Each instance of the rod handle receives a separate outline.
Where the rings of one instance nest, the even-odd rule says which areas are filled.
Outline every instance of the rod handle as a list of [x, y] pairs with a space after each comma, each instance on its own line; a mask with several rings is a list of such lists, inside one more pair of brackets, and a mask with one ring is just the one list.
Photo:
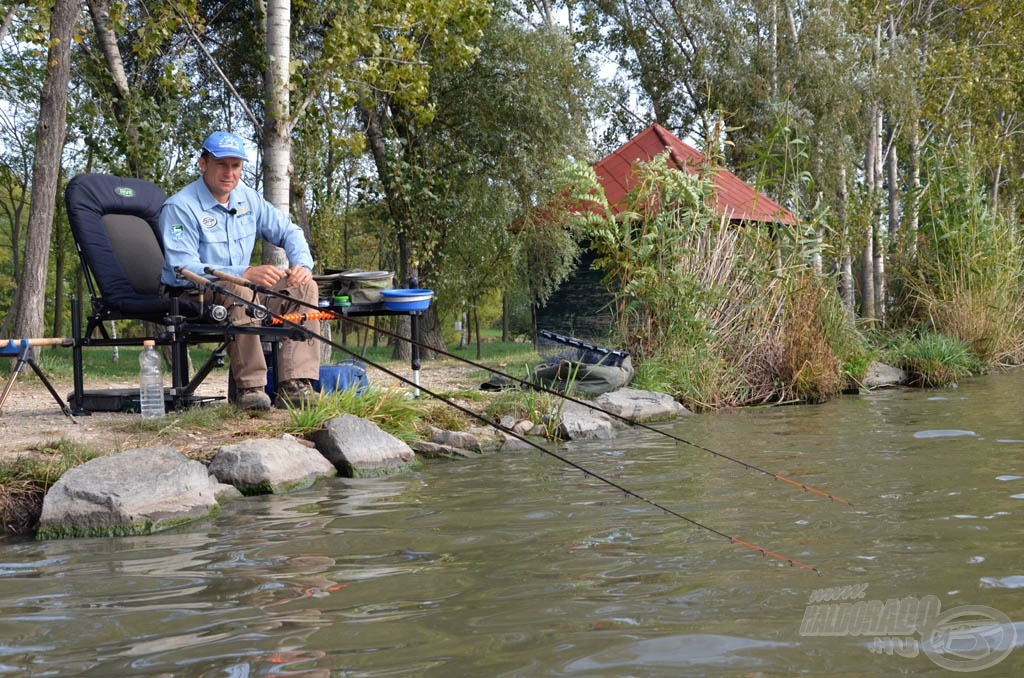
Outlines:
[[70, 338], [48, 337], [39, 337], [41, 338], [5, 339], [0, 339], [0, 349], [10, 349], [26, 345], [33, 346], [70, 346], [74, 344], [74, 340]]
[[207, 266], [204, 270], [207, 274], [212, 275], [222, 280], [244, 287], [252, 287], [253, 285], [250, 281], [232, 274], [217, 270]]
[[179, 266], [174, 268], [175, 273], [195, 284], [201, 289], [206, 286], [209, 282], [206, 278], [198, 275], [193, 272], [186, 269], [183, 267]]

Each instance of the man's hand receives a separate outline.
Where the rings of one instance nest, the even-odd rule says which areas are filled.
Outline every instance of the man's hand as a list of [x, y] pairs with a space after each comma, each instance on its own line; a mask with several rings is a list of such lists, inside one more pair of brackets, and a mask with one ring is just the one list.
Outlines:
[[310, 270], [302, 266], [294, 266], [287, 271], [289, 287], [298, 287], [304, 285], [312, 280], [312, 274]]
[[245, 280], [264, 287], [272, 287], [287, 275], [287, 287], [297, 287], [312, 280], [312, 274], [310, 270], [302, 266], [294, 266], [286, 271], [272, 265], [261, 265], [248, 268], [242, 276]]
[[273, 265], [260, 265], [247, 268], [242, 277], [246, 280], [257, 285], [265, 287], [272, 287], [282, 278], [286, 275], [285, 271]]

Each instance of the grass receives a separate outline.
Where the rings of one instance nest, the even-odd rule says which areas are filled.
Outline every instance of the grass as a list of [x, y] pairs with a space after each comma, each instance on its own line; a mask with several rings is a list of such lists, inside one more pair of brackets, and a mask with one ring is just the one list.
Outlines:
[[382, 388], [372, 386], [361, 392], [353, 388], [321, 395], [315, 400], [296, 408], [289, 407], [289, 424], [286, 432], [298, 435], [306, 435], [320, 428], [325, 422], [344, 414], [351, 414], [374, 423], [384, 430], [407, 442], [417, 438], [417, 427], [422, 417], [421, 409], [418, 403], [410, 397], [404, 388]]
[[[116, 425], [116, 430], [123, 431], [129, 435], [157, 440], [177, 435], [186, 435], [193, 431], [211, 431], [224, 428], [229, 420], [249, 420], [253, 418], [253, 414], [239, 409], [231, 404], [222, 402], [168, 412], [163, 418], [146, 419], [136, 416], [127, 417], [123, 422]], [[268, 421], [255, 428], [266, 432], [271, 436], [281, 431], [275, 431], [273, 422]]]
[[542, 428], [545, 439], [552, 441], [559, 437], [559, 428], [561, 421], [561, 413], [565, 403], [565, 399], [551, 393], [526, 389], [513, 389], [498, 392], [491, 400], [484, 412], [491, 419], [498, 419], [505, 415], [510, 415], [518, 419], [525, 419]]
[[[83, 373], [91, 380], [120, 380], [133, 381], [138, 379], [139, 365], [138, 360], [141, 347], [135, 346], [123, 346], [119, 347], [90, 347], [83, 349]], [[72, 381], [73, 375], [72, 350], [65, 348], [48, 348], [39, 355], [38, 361], [44, 372], [51, 381]], [[209, 357], [212, 347], [201, 346], [192, 348], [191, 352], [193, 363], [199, 366]], [[223, 370], [226, 375], [227, 367], [215, 368], [214, 372]]]
[[9, 461], [0, 461], [0, 516], [5, 532], [12, 534], [24, 534], [32, 530], [38, 522], [43, 495], [66, 471], [104, 453], [81, 445], [63, 437], [36, 455], [21, 456]]
[[[83, 350], [83, 371], [90, 379], [129, 380], [136, 378], [138, 373], [138, 356], [142, 347], [132, 346], [115, 347], [88, 347]], [[445, 349], [459, 358], [492, 366], [502, 369], [509, 365], [532, 364], [539, 359], [532, 343], [488, 340], [482, 344], [483, 358], [477, 360], [475, 343], [462, 347], [450, 346]], [[350, 341], [346, 346], [354, 355], [336, 348], [332, 350], [331, 363], [346, 359], [355, 358], [388, 366], [402, 361], [395, 361], [393, 348], [389, 346], [361, 346]], [[73, 373], [72, 352], [66, 348], [49, 348], [39, 352], [38, 360], [45, 373], [54, 380], [71, 380]], [[200, 365], [207, 359], [212, 349], [212, 344], [190, 348], [193, 364]], [[215, 374], [222, 370], [227, 372], [227, 366], [213, 369]]]
[[918, 336], [906, 334], [896, 337], [892, 344], [885, 350], [884, 355], [889, 362], [906, 371], [911, 385], [925, 387], [943, 387], [956, 384], [961, 378], [985, 372], [985, 364], [971, 349], [966, 341], [935, 332], [928, 332]]

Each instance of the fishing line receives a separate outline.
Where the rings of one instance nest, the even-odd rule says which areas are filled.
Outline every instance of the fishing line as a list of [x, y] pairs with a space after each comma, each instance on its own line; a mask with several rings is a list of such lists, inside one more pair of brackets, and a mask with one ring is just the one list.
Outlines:
[[[419, 347], [462, 362], [471, 366], [519, 383], [532, 389], [557, 396], [623, 422], [633, 427], [649, 431], [739, 465], [748, 470], [762, 474], [841, 504], [851, 506], [849, 501], [826, 491], [790, 478], [782, 474], [771, 471], [663, 430], [600, 407], [567, 394], [550, 389], [440, 349], [417, 342], [385, 329], [376, 327], [345, 316], [344, 320], [361, 327], [374, 329], [387, 336], [407, 341]], [[334, 318], [342, 318], [340, 314], [334, 314]]]
[[[631, 489], [539, 444], [496, 422], [431, 390], [418, 385], [400, 374], [362, 356], [348, 348], [307, 329], [286, 316], [267, 311], [269, 317], [362, 361], [371, 367], [409, 386], [417, 387], [428, 395], [468, 416], [500, 431], [599, 482], [611, 487], [668, 515], [672, 516], [734, 544], [755, 551], [763, 557], [770, 558], [794, 567], [822, 574], [818, 568], [803, 562], [761, 547], [704, 524]], [[267, 309], [213, 282], [179, 267], [176, 272], [200, 286], [209, 288], [237, 300], [250, 307], [259, 307], [262, 311]], [[222, 279], [262, 293], [266, 291], [253, 283], [229, 274], [206, 269], [208, 273], [218, 276]], [[291, 296], [279, 295], [295, 301]]]
[[[383, 328], [366, 323], [333, 311], [325, 311], [310, 304], [292, 299], [299, 304], [317, 310], [305, 313], [286, 314], [281, 317], [300, 323], [309, 320], [340, 319], [362, 328], [376, 331], [389, 337], [408, 342], [413, 345], [453, 359], [535, 390], [553, 395], [603, 414], [633, 427], [652, 432], [716, 457], [739, 465], [744, 468], [761, 474], [840, 504], [853, 506], [848, 500], [821, 489], [769, 470], [655, 427], [600, 407], [567, 394], [528, 381], [451, 353], [446, 350], [427, 345]], [[281, 297], [292, 298], [234, 276], [207, 267], [206, 272], [233, 283], [243, 285], [255, 291]], [[275, 324], [281, 324], [281, 320], [274, 319]]]

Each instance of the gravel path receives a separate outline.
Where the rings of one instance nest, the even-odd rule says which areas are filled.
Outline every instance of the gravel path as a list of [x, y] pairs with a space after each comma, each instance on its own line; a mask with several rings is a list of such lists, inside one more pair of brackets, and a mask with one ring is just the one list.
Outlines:
[[[273, 410], [246, 417], [225, 419], [223, 427], [185, 431], [174, 427], [169, 418], [167, 427], [140, 426], [139, 415], [113, 412], [96, 412], [71, 419], [62, 413], [57, 403], [32, 371], [27, 369], [17, 378], [0, 414], [0, 459], [10, 459], [20, 455], [50, 451], [63, 439], [104, 451], [115, 452], [151, 444], [169, 444], [186, 454], [202, 457], [221, 445], [243, 438], [266, 433], [271, 424], [287, 424], [288, 414], [285, 410]], [[431, 361], [423, 364], [420, 384], [428, 389], [444, 391], [479, 387], [479, 370], [449, 361]], [[199, 395], [227, 398], [227, 373], [218, 371], [208, 377], [198, 391]], [[85, 387], [89, 390], [137, 388], [131, 381], [91, 381], [87, 377]], [[368, 373], [371, 385], [407, 388], [397, 380], [372, 369]], [[67, 402], [73, 387], [69, 379], [66, 384], [47, 375], [60, 397]], [[408, 367], [387, 367], [411, 378]]]

